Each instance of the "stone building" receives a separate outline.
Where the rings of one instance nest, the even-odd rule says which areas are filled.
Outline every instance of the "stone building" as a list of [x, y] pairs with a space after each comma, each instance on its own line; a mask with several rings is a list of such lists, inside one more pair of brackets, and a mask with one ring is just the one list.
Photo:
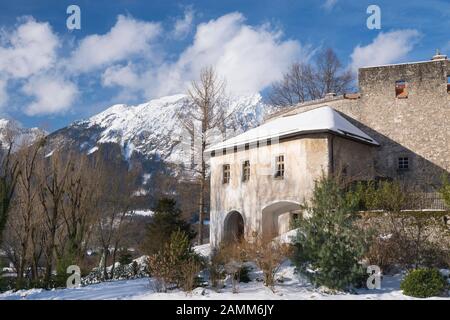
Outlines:
[[250, 235], [255, 231], [260, 235], [274, 237], [288, 231], [292, 220], [299, 212], [299, 204], [308, 200], [312, 193], [315, 180], [323, 174], [343, 173], [359, 180], [383, 178], [401, 179], [425, 193], [434, 191], [439, 184], [443, 174], [450, 171], [450, 63], [446, 56], [437, 54], [429, 61], [360, 68], [358, 73], [359, 93], [340, 96], [329, 94], [323, 99], [300, 104], [274, 115], [261, 126], [211, 147], [206, 151], [210, 154], [211, 181], [210, 241], [214, 247], [222, 241]]

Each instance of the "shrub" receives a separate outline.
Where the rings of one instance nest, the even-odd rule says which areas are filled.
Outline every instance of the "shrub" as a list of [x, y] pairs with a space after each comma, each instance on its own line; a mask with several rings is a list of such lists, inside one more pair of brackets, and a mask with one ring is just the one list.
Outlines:
[[450, 180], [448, 175], [444, 175], [442, 179], [442, 185], [439, 191], [445, 202], [448, 208], [450, 208]]
[[425, 298], [435, 296], [439, 296], [443, 294], [448, 285], [446, 280], [444, 276], [436, 269], [423, 268], [425, 269], [418, 269], [410, 271], [401, 283], [401, 288], [404, 294], [410, 296], [420, 298]]
[[408, 201], [407, 192], [405, 192], [405, 186], [398, 181], [369, 181], [367, 182], [359, 182], [355, 185], [351, 187], [347, 195], [355, 201], [359, 210], [384, 210], [390, 212], [400, 212]]
[[290, 245], [277, 241], [273, 241], [266, 239], [256, 238], [255, 242], [249, 245], [249, 256], [263, 273], [264, 279], [264, 285], [268, 287], [273, 291], [275, 286], [275, 276], [284, 261], [291, 256], [292, 252]]
[[215, 288], [216, 290], [220, 289], [221, 285], [221, 281], [225, 276], [226, 275], [224, 267], [223, 258], [220, 252], [220, 250], [214, 249], [211, 254], [209, 264], [208, 262], [208, 266], [209, 278], [211, 287]]
[[355, 225], [358, 218], [356, 213], [359, 203], [359, 199], [343, 189], [336, 179], [323, 177], [316, 182], [310, 205], [304, 205], [309, 215], [301, 218], [298, 224], [299, 231], [295, 241], [296, 253], [294, 259], [298, 271], [308, 277], [315, 285], [344, 290], [354, 286], [360, 285], [365, 273], [360, 263], [368, 247], [370, 232], [365, 232]]
[[246, 283], [251, 282], [250, 275], [251, 268], [245, 265], [243, 265], [239, 271], [239, 282]]
[[58, 258], [56, 264], [56, 276], [52, 276], [52, 278], [50, 282], [47, 286], [49, 288], [55, 288], [53, 287], [59, 288], [66, 287], [66, 282], [69, 276], [70, 276], [67, 272], [67, 268], [71, 265], [76, 265], [76, 260], [73, 255], [69, 253], [65, 253], [62, 257]]
[[121, 264], [119, 265], [127, 265], [133, 262], [132, 255], [128, 250], [123, 250], [125, 251], [120, 251], [118, 262]]
[[396, 238], [391, 236], [388, 237], [384, 236], [375, 236], [372, 241], [369, 249], [366, 255], [369, 265], [378, 265], [383, 273], [389, 273], [393, 268], [394, 270], [395, 265], [399, 264], [399, 260], [398, 243]]
[[202, 265], [200, 261], [194, 257], [189, 257], [180, 267], [180, 275], [181, 273], [180, 284], [181, 288], [185, 291], [188, 292], [192, 291], [195, 287], [197, 287], [200, 281], [199, 274], [202, 268]]
[[239, 242], [234, 242], [228, 243], [222, 246], [219, 250], [219, 263], [223, 264], [223, 269], [225, 274], [229, 275], [232, 283], [232, 293], [238, 293], [238, 289], [240, 277], [240, 273], [244, 264], [247, 260], [248, 254], [248, 244], [244, 240]]
[[138, 275], [139, 271], [139, 264], [135, 261], [133, 261], [131, 265], [131, 268], [132, 276], [135, 277]]
[[192, 290], [193, 277], [197, 274], [196, 270], [200, 271], [202, 264], [202, 258], [193, 251], [187, 234], [182, 231], [177, 231], [172, 233], [169, 240], [162, 249], [148, 257], [149, 272], [155, 279], [158, 291], [165, 292], [173, 286], [183, 288], [189, 291]]
[[448, 268], [448, 263], [449, 255], [448, 244], [450, 240], [450, 235], [442, 221], [442, 216], [446, 213], [438, 212], [408, 212], [394, 213], [391, 212], [387, 213], [374, 213], [366, 214], [364, 220], [363, 224], [369, 226], [372, 230], [376, 230], [376, 236], [372, 239], [370, 249], [366, 257], [367, 257], [370, 263], [380, 266], [383, 271], [388, 271], [393, 267], [398, 267], [410, 269], [416, 269], [420, 267]]

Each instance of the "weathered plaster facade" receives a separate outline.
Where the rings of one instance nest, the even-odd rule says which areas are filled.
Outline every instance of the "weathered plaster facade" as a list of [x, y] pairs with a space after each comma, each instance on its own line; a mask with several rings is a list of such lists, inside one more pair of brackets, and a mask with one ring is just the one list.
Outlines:
[[[249, 237], [255, 232], [264, 237], [274, 237], [289, 230], [292, 222], [292, 215], [299, 211], [299, 205], [310, 198], [314, 187], [314, 183], [321, 175], [345, 166], [350, 174], [361, 174], [368, 178], [373, 178], [373, 161], [370, 155], [376, 147], [330, 134], [310, 134], [299, 137], [282, 140], [277, 144], [251, 148], [229, 153], [211, 158], [211, 206], [210, 241], [213, 246], [236, 235], [236, 212], [242, 216], [244, 231], [244, 236]], [[275, 167], [275, 158], [279, 155], [284, 155], [285, 161], [285, 175], [283, 179], [274, 177]], [[242, 179], [243, 163], [247, 160], [251, 162], [250, 178], [247, 182]], [[226, 164], [230, 164], [230, 182], [224, 185], [222, 167]], [[350, 155], [361, 153], [363, 155], [355, 157]]]
[[[364, 68], [359, 69], [359, 95], [332, 97], [301, 104], [275, 116], [277, 118], [306, 112], [326, 105], [340, 112], [346, 119], [378, 142], [379, 147], [330, 133], [321, 133], [302, 135], [280, 140], [278, 144], [237, 150], [211, 158], [211, 210], [210, 241], [213, 246], [242, 232], [248, 237], [253, 233], [275, 236], [289, 229], [293, 213], [299, 209], [299, 204], [311, 197], [315, 181], [321, 174], [345, 170], [346, 174], [359, 179], [372, 179], [376, 177], [403, 179], [425, 191], [432, 190], [440, 181], [442, 174], [450, 171], [450, 94], [448, 90], [447, 78], [450, 73], [450, 62], [445, 58], [431, 61]], [[285, 179], [274, 179], [275, 155], [285, 154]], [[395, 87], [398, 80], [406, 82], [407, 98], [397, 98]], [[242, 181], [242, 162], [249, 159], [251, 166], [251, 177], [249, 181]], [[230, 164], [230, 182], [224, 185], [222, 168], [223, 164]], [[399, 170], [398, 163], [400, 157], [408, 158], [409, 166], [408, 170]], [[242, 230], [237, 229], [236, 225], [242, 225]]]

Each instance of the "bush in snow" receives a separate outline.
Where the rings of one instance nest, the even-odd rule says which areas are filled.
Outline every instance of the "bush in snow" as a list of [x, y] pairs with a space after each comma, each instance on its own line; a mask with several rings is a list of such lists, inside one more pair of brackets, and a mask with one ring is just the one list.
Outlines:
[[[231, 281], [233, 293], [238, 293], [239, 284], [241, 277], [241, 273], [243, 270], [244, 264], [248, 259], [248, 252], [249, 244], [245, 241], [241, 241], [237, 242], [233, 242], [227, 243], [222, 245], [217, 252], [217, 256], [212, 258], [215, 259], [214, 263], [216, 263], [216, 276], [220, 277], [224, 275], [228, 276]], [[218, 288], [217, 285], [219, 285], [220, 281], [219, 279], [215, 279], [216, 283], [215, 285], [212, 280], [212, 286]], [[213, 278], [214, 277], [210, 270], [210, 277]], [[214, 269], [212, 264], [209, 270]], [[210, 261], [213, 262], [213, 259]]]
[[[423, 205], [422, 191], [416, 189], [414, 185], [408, 185], [399, 181], [374, 181], [366, 183], [360, 183], [351, 186], [351, 190], [348, 194], [358, 201], [358, 207], [362, 210], [380, 210], [384, 212], [365, 212], [362, 226], [367, 226], [376, 233], [367, 256], [368, 263], [379, 265], [383, 270], [388, 272], [397, 268], [440, 267], [449, 267], [450, 253], [448, 249], [449, 238], [448, 227], [445, 223], [447, 212], [426, 212], [404, 211], [403, 209], [410, 207], [412, 208]], [[450, 184], [445, 177], [440, 191], [443, 198], [450, 196]]]
[[211, 287], [215, 288], [217, 290], [221, 289], [223, 285], [222, 282], [226, 275], [224, 267], [223, 258], [220, 252], [220, 250], [214, 249], [211, 254], [207, 267], [209, 275], [209, 280]]
[[298, 271], [306, 276], [316, 285], [342, 290], [349, 289], [353, 286], [360, 285], [366, 275], [360, 262], [367, 250], [369, 237], [355, 224], [358, 218], [356, 212], [360, 199], [349, 192], [346, 192], [337, 179], [323, 177], [316, 182], [310, 205], [305, 205], [308, 215], [298, 220], [298, 226], [299, 230], [295, 241], [296, 253], [294, 259]]
[[401, 283], [401, 289], [403, 290], [403, 294], [414, 297], [425, 298], [435, 296], [442, 296], [448, 286], [447, 282], [444, 276], [436, 269], [423, 268], [425, 269], [419, 269], [413, 270], [409, 272]]
[[377, 265], [385, 272], [397, 271], [399, 268], [404, 269], [415, 269], [420, 267], [443, 268], [450, 268], [450, 252], [448, 244], [450, 241], [450, 235], [449, 230], [444, 221], [445, 212], [390, 212], [386, 213], [372, 212], [364, 215], [363, 224], [376, 232], [366, 257], [369, 263]]
[[192, 256], [185, 261], [180, 267], [180, 285], [182, 289], [186, 292], [190, 292], [194, 289], [200, 285], [201, 280], [199, 276], [200, 271], [201, 271], [203, 266], [201, 262], [196, 257]]
[[189, 236], [184, 232], [179, 230], [172, 233], [168, 242], [156, 253], [150, 255], [148, 259], [149, 271], [151, 275], [156, 281], [156, 290], [165, 292], [169, 289], [177, 287], [183, 288], [188, 291], [192, 290], [203, 264], [203, 258], [194, 252], [191, 246]]
[[380, 267], [381, 271], [385, 274], [398, 271], [396, 267], [398, 264], [399, 259], [398, 250], [398, 239], [390, 234], [382, 234], [372, 239], [370, 247], [365, 257], [369, 265], [376, 265]]
[[244, 264], [241, 268], [239, 272], [239, 282], [247, 283], [251, 281], [250, 276], [251, 268], [248, 266]]
[[180, 230], [184, 232], [189, 240], [192, 240], [195, 236], [195, 232], [193, 232], [189, 223], [182, 219], [181, 214], [181, 210], [177, 208], [175, 200], [168, 198], [161, 198], [157, 205], [153, 210], [154, 214], [151, 221], [147, 226], [146, 235], [142, 246], [142, 250], [145, 254], [150, 255], [156, 253], [162, 249], [164, 245], [168, 242], [173, 232]]
[[248, 247], [248, 253], [249, 257], [263, 273], [264, 279], [264, 284], [273, 291], [275, 286], [276, 280], [275, 276], [284, 261], [292, 256], [292, 247], [290, 244], [282, 243], [279, 241], [257, 237]]
[[[147, 263], [147, 256], [142, 257], [137, 259], [128, 264], [124, 264], [116, 263], [116, 267], [114, 269], [114, 275], [107, 277], [110, 279], [118, 280], [127, 279], [133, 279], [137, 278], [148, 277], [149, 275]], [[93, 269], [90, 273], [82, 278], [82, 285], [86, 285], [90, 284], [99, 283], [103, 281], [102, 267], [98, 267]], [[108, 267], [108, 271], [111, 272], [112, 267]]]

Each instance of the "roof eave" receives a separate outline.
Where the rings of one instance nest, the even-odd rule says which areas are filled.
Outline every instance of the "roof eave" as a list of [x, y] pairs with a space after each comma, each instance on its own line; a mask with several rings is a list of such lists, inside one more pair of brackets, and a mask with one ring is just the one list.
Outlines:
[[205, 149], [205, 153], [211, 153], [221, 150], [225, 155], [227, 150], [233, 149], [233, 153], [238, 148], [243, 146], [245, 150], [250, 144], [255, 145], [258, 147], [260, 146], [258, 145], [266, 140], [266, 146], [268, 141], [274, 138], [276, 138], [280, 140], [285, 139], [297, 137], [312, 134], [316, 134], [325, 133], [334, 135], [342, 137], [353, 141], [372, 146], [378, 147], [380, 146], [378, 142], [374, 140], [369, 140], [359, 136], [337, 132], [333, 130], [327, 129], [321, 129], [319, 130], [310, 130], [298, 132], [282, 135], [278, 137], [275, 137], [245, 142], [228, 146], [229, 147], [222, 147], [216, 148], [212, 147], [206, 150]]

